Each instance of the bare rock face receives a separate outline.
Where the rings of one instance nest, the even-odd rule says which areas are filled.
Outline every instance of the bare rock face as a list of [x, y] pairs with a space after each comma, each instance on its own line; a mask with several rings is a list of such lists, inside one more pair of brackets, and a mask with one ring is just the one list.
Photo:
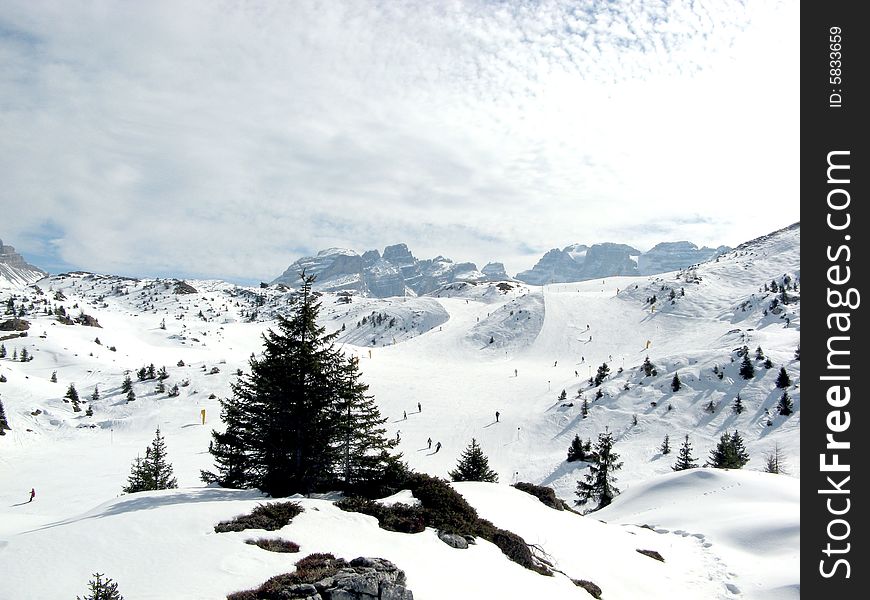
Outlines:
[[22, 256], [16, 252], [14, 247], [4, 244], [0, 239], [0, 287], [25, 287], [38, 281], [48, 274], [44, 271], [26, 262]]

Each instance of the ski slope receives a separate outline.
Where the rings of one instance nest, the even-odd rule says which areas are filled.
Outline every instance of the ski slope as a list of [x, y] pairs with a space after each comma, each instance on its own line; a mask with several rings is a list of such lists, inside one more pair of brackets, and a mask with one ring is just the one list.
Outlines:
[[[458, 486], [485, 517], [547, 547], [573, 577], [593, 580], [605, 589], [605, 598], [659, 597], [645, 588], [646, 569], [628, 577], [616, 561], [576, 559], [559, 529], [603, 544], [629, 523], [702, 534], [704, 538], [630, 530], [680, 559], [654, 575], [669, 598], [798, 597], [797, 563], [787, 554], [798, 532], [796, 487], [799, 475], [800, 361], [793, 358], [800, 339], [800, 291], [788, 291], [792, 301], [777, 312], [768, 309], [773, 295], [762, 288], [773, 279], [800, 279], [800, 229], [792, 227], [742, 246], [713, 261], [671, 274], [549, 285], [453, 284], [424, 297], [380, 299], [323, 294], [322, 322], [347, 352], [360, 357], [360, 368], [406, 461], [414, 468], [444, 478], [470, 440], [476, 437], [504, 485], [523, 480], [549, 486], [570, 503], [586, 464], [564, 462], [573, 435], [594, 440], [606, 428], [613, 432], [624, 467], [617, 475], [622, 494], [610, 509], [586, 518], [527, 511], [525, 496], [506, 486]], [[286, 561], [250, 546], [235, 547], [207, 536], [214, 521], [234, 515], [255, 502], [256, 494], [203, 489], [198, 472], [211, 466], [208, 432], [219, 425], [219, 398], [227, 396], [236, 373], [261, 346], [260, 334], [286, 309], [293, 290], [244, 288], [218, 281], [190, 281], [196, 293], [175, 294], [175, 281], [130, 279], [79, 273], [49, 278], [32, 287], [0, 291], [2, 304], [11, 296], [28, 307], [29, 335], [3, 340], [9, 356], [0, 360], [0, 396], [12, 429], [0, 438], [0, 572], [22, 573], [14, 582], [0, 581], [0, 598], [55, 597], [82, 593], [89, 573], [97, 569], [120, 581], [127, 598], [214, 597], [255, 584], [286, 567]], [[416, 598], [439, 598], [444, 585], [425, 573], [434, 560], [471, 575], [472, 567], [493, 573], [513, 593], [535, 583], [559, 598], [583, 593], [564, 579], [545, 582], [481, 546], [474, 549], [475, 561], [453, 560], [438, 539], [395, 546], [395, 535], [372, 528], [367, 516], [338, 514], [321, 499], [302, 521], [312, 529], [292, 530], [296, 542], [349, 557], [369, 553], [391, 558], [406, 571]], [[725, 430], [742, 434], [752, 458], [742, 473], [697, 472], [687, 477], [734, 478], [748, 494], [739, 503], [743, 526], [726, 517], [736, 512], [731, 495], [701, 491], [670, 470], [680, 443], [687, 433], [701, 464]], [[144, 451], [159, 425], [182, 490], [166, 493], [166, 502], [120, 496], [133, 459]], [[125, 372], [151, 363], [168, 368], [167, 386], [181, 384], [178, 398], [154, 392], [156, 381], [133, 382], [137, 401], [128, 404], [119, 388]], [[748, 382], [739, 377], [735, 348], [760, 346], [776, 367], [766, 370], [755, 360], [756, 377]], [[795, 413], [785, 418], [773, 410], [781, 392], [773, 383], [781, 365], [790, 373]], [[62, 398], [71, 382], [85, 400], [98, 384], [101, 398], [93, 402], [94, 417], [74, 412]], [[43, 311], [43, 301], [73, 317], [84, 311], [102, 326], [64, 325]], [[764, 454], [778, 444], [788, 464], [788, 475], [763, 475]], [[144, 575], [129, 565], [134, 560], [166, 574], [165, 587], [150, 588]], [[598, 399], [588, 380], [605, 361], [611, 367]], [[777, 547], [766, 567], [753, 559], [764, 553], [762, 538]], [[637, 368], [648, 355], [659, 375], [645, 378]], [[11, 354], [25, 348], [36, 358], [26, 363], [12, 361]], [[748, 502], [749, 494], [784, 498], [781, 503]], [[729, 406], [739, 392], [747, 410], [738, 416]], [[356, 325], [374, 313], [387, 315], [379, 325]], [[662, 456], [658, 448], [669, 434], [673, 454]], [[589, 416], [582, 418], [578, 393], [590, 403]], [[673, 393], [669, 384], [677, 372], [684, 388]], [[437, 454], [427, 447], [428, 438], [443, 445]], [[25, 504], [31, 486], [37, 490], [36, 501]], [[58, 577], [43, 577], [46, 566]]]

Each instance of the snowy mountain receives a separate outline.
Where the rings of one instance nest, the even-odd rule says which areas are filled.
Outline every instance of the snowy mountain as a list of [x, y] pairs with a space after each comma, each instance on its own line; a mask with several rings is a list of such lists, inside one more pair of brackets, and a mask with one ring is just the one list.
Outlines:
[[21, 255], [16, 252], [14, 247], [6, 245], [0, 239], [0, 288], [16, 288], [25, 287], [40, 280], [48, 274], [46, 272], [26, 262]]
[[537, 285], [555, 283], [576, 282], [613, 276], [632, 275], [649, 275], [673, 271], [708, 260], [729, 250], [725, 245], [714, 249], [706, 247], [699, 248], [694, 244], [685, 241], [661, 243], [644, 253], [628, 245], [609, 243], [596, 244], [590, 247], [582, 244], [571, 245], [561, 249], [553, 249], [547, 252], [532, 269], [518, 273], [516, 278], [526, 283]]
[[[305, 511], [278, 532], [214, 533], [214, 523], [248, 511], [264, 499], [256, 492], [204, 487], [198, 473], [211, 467], [210, 429], [220, 429], [220, 402], [251, 354], [262, 351], [261, 334], [289, 309], [295, 286], [243, 287], [219, 281], [138, 279], [83, 273], [56, 275], [24, 288], [0, 291], [0, 306], [24, 307], [27, 331], [0, 332], [6, 355], [0, 362], [0, 397], [10, 429], [0, 435], [0, 568], [0, 598], [54, 598], [81, 595], [92, 571], [107, 572], [127, 598], [220, 598], [291, 570], [300, 556], [326, 551], [348, 560], [361, 556], [382, 556], [404, 570], [416, 600], [547, 597], [564, 599], [593, 597], [571, 580], [594, 582], [607, 600], [662, 599], [798, 599], [798, 567], [801, 388], [800, 383], [800, 225], [796, 224], [702, 262], [663, 274], [606, 277], [542, 287], [511, 281], [478, 281], [475, 268], [442, 258], [420, 261], [400, 246], [384, 252], [327, 251], [305, 263], [339, 290], [322, 289], [322, 324], [346, 353], [359, 357], [362, 375], [410, 467], [445, 478], [472, 437], [477, 440], [499, 477], [499, 484], [459, 483], [452, 485], [483, 517], [533, 543], [556, 570], [551, 578], [522, 568], [484, 539], [461, 551], [442, 542], [432, 528], [412, 535], [380, 529], [374, 517], [340, 511], [329, 496], [299, 499]], [[604, 430], [611, 432], [623, 467], [616, 475], [620, 493], [608, 508], [585, 516], [553, 509], [509, 485], [520, 480], [549, 487], [573, 507], [576, 485], [590, 471], [588, 462], [565, 460], [573, 436], [594, 441]], [[121, 495], [132, 463], [160, 426], [180, 489]], [[736, 431], [743, 437], [750, 459], [742, 470], [695, 469], [672, 473], [678, 447], [687, 434], [701, 465], [724, 434]], [[132, 381], [136, 400], [128, 403], [120, 387], [125, 373], [149, 364], [167, 367], [167, 387], [179, 384], [177, 397], [157, 392], [154, 380]], [[370, 289], [365, 277], [384, 285], [435, 286], [426, 294], [380, 298], [347, 292]], [[276, 554], [245, 543], [248, 538], [282, 536], [300, 545], [302, 554]], [[94, 415], [76, 411], [63, 398], [71, 383], [86, 400]], [[765, 474], [766, 454], [779, 450], [787, 473]], [[793, 414], [780, 414], [776, 407], [785, 391], [793, 399]], [[747, 380], [741, 375], [743, 346], [755, 373]], [[572, 262], [589, 261], [589, 248], [574, 245]], [[598, 386], [588, 381], [605, 362], [610, 371]], [[777, 373], [784, 367], [792, 382], [777, 388]], [[443, 445], [438, 453], [426, 448], [429, 437]], [[661, 445], [667, 434], [673, 451], [663, 455]], [[641, 366], [647, 357], [655, 369], [648, 376]], [[658, 552], [663, 563], [639, 550]]]
[[336, 248], [321, 251], [314, 257], [304, 257], [294, 262], [272, 283], [295, 287], [299, 281], [298, 275], [303, 269], [310, 274], [317, 275], [316, 288], [321, 291], [351, 291], [359, 294], [381, 298], [426, 294], [454, 281], [482, 282], [511, 280], [501, 263], [489, 263], [480, 271], [474, 263], [454, 263], [451, 259], [441, 256], [431, 259], [422, 260], [415, 258], [405, 243], [385, 247], [382, 255], [378, 250], [370, 250], [360, 255], [351, 250]]

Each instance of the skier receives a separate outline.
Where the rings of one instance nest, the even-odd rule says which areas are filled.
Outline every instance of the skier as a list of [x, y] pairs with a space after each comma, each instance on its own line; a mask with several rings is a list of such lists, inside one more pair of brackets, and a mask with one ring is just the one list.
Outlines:
[[584, 363], [585, 361], [585, 357], [583, 356], [581, 356], [581, 363]]
[[495, 412], [496, 422], [499, 422], [500, 412], [498, 411]]
[[592, 335], [590, 335], [589, 340], [590, 343], [592, 340]]
[[418, 412], [421, 413], [422, 411], [421, 403], [419, 401], [417, 404], [418, 408]]
[[35, 496], [35, 490], [36, 489], [32, 488], [30, 494], [30, 498], [28, 502], [32, 502]]
[[397, 430], [396, 437], [396, 442], [399, 442], [400, 440], [400, 435], [401, 431], [399, 430]]
[[575, 370], [575, 377], [578, 377], [579, 375], [577, 370]]
[[554, 361], [554, 367], [558, 366], [557, 365], [557, 361]]
[[407, 412], [405, 411], [403, 411], [403, 420], [407, 420]]
[[431, 449], [432, 445], [432, 441], [430, 436], [427, 441], [428, 447], [428, 449]]
[[518, 375], [518, 372], [516, 368], [515, 369], [515, 377], [519, 376]]
[[441, 446], [441, 442], [437, 442], [436, 444], [435, 453], [437, 453], [440, 449], [442, 445]]

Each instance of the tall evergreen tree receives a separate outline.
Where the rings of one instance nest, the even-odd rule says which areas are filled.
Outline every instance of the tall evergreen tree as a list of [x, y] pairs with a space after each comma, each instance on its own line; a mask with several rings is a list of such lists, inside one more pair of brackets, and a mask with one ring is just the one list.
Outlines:
[[84, 598], [77, 596], [77, 600], [124, 600], [118, 589], [118, 584], [110, 578], [102, 579], [103, 575], [99, 573], [93, 573], [93, 579], [88, 582], [89, 592]]
[[343, 360], [339, 366], [340, 374], [339, 386], [334, 407], [337, 424], [335, 445], [338, 452], [339, 463], [337, 473], [345, 491], [353, 490], [357, 486], [381, 479], [387, 469], [400, 458], [390, 452], [398, 443], [395, 439], [386, 437], [386, 430], [383, 426], [387, 419], [382, 417], [373, 397], [367, 394], [368, 386], [360, 380], [359, 360], [356, 356]]
[[785, 368], [786, 367], [781, 367], [775, 383], [777, 387], [782, 389], [786, 388], [791, 385], [791, 380]]
[[739, 370], [739, 373], [742, 378], [746, 380], [753, 378], [755, 374], [755, 370], [749, 358], [748, 353], [743, 355], [741, 366]]
[[[321, 305], [312, 289], [314, 278], [303, 273], [301, 290], [293, 299], [289, 317], [278, 317], [277, 331], [269, 329], [264, 337], [263, 355], [249, 359], [250, 369], [232, 384], [232, 397], [222, 401], [221, 417], [227, 427], [223, 433], [214, 432], [210, 450], [216, 459], [216, 472], [202, 472], [203, 479], [234, 487], [256, 487], [273, 496], [307, 493], [330, 484], [347, 472], [350, 479], [371, 476], [390, 460], [387, 450], [392, 445], [381, 439], [383, 421], [358, 379], [356, 362], [349, 363], [333, 344], [338, 332], [329, 334], [316, 322]], [[352, 454], [361, 449], [365, 454], [347, 458], [347, 448]], [[347, 438], [349, 429], [354, 429], [353, 437]]]
[[28, 362], [30, 358], [29, 352], [28, 352], [27, 348], [23, 348], [20, 354], [20, 362]]
[[785, 416], [790, 416], [793, 412], [793, 402], [787, 391], [784, 391], [778, 402], [777, 407], [779, 414]]
[[5, 409], [2, 402], [2, 399], [0, 399], [0, 435], [5, 435], [5, 430], [12, 430], [8, 423], [7, 417], [5, 413]]
[[676, 392], [680, 390], [682, 386], [681, 382], [679, 378], [678, 373], [675, 373], [674, 377], [671, 383], [671, 387], [673, 392]]
[[775, 444], [773, 448], [769, 452], [764, 455], [765, 459], [765, 466], [764, 471], [768, 473], [779, 474], [787, 474], [786, 468], [787, 466], [782, 454], [779, 444]]
[[100, 394], [98, 384], [96, 384], [90, 399], [92, 401], [90, 402], [98, 401], [100, 398]]
[[127, 372], [124, 379], [122, 383], [121, 390], [122, 393], [129, 393], [132, 389], [132, 381], [130, 377], [129, 372]]
[[677, 461], [672, 467], [672, 471], [680, 471], [695, 468], [697, 468], [696, 458], [692, 456], [692, 446], [689, 440], [688, 434], [686, 434], [684, 441], [679, 450]]
[[165, 440], [162, 436], [158, 426], [154, 439], [146, 449], [144, 461], [138, 455], [134, 461], [128, 481], [128, 485], [123, 488], [124, 493], [132, 493], [140, 491], [171, 489], [177, 488], [177, 481], [173, 474], [173, 469], [167, 458]]
[[578, 497], [576, 504], [582, 505], [592, 500], [598, 501], [598, 509], [608, 506], [615, 496], [619, 494], [619, 490], [614, 484], [616, 480], [614, 473], [623, 467], [623, 463], [619, 461], [619, 455], [613, 451], [614, 440], [612, 434], [606, 429], [604, 433], [599, 434], [594, 453], [590, 458], [589, 472], [585, 477], [585, 481], [578, 481], [576, 493]]
[[660, 447], [660, 451], [663, 455], [670, 454], [671, 450], [669, 442], [669, 436], [670, 435], [666, 434]]
[[476, 440], [472, 438], [471, 442], [463, 452], [459, 460], [455, 469], [449, 472], [452, 481], [471, 481], [494, 482], [498, 482], [498, 475], [489, 467], [488, 460]]

